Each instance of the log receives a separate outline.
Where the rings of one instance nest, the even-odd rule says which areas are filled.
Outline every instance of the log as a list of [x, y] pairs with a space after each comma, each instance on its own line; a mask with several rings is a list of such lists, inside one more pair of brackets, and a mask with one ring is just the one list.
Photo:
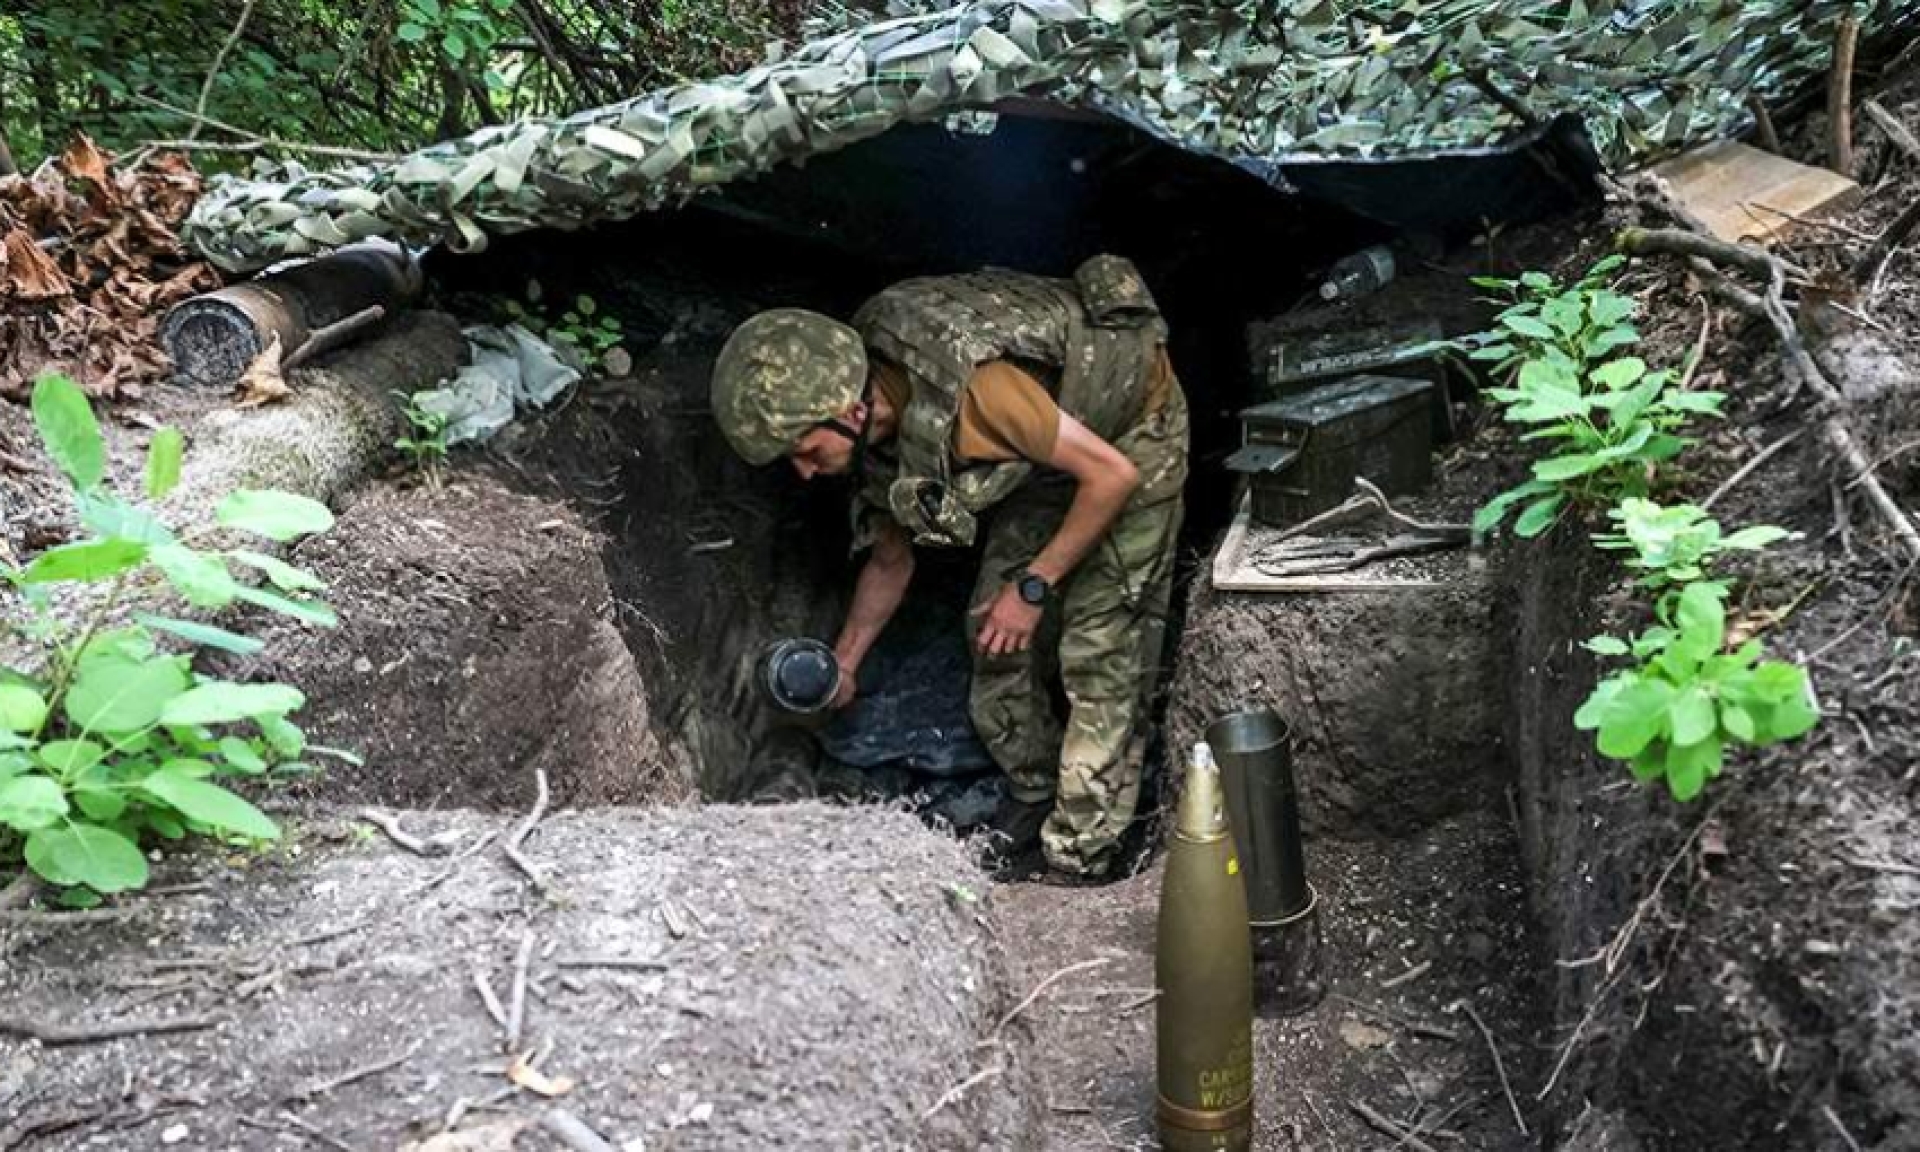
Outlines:
[[161, 336], [179, 374], [198, 385], [219, 387], [233, 384], [276, 336], [285, 359], [296, 363], [369, 331], [377, 320], [389, 319], [419, 297], [425, 281], [417, 262], [403, 250], [384, 242], [352, 246], [295, 267], [189, 299], [176, 306], [162, 323]]

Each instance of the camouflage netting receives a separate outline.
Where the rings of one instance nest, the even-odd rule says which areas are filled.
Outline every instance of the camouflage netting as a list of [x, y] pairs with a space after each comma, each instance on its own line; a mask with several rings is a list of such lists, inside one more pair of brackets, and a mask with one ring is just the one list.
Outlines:
[[1187, 149], [1212, 153], [1277, 181], [1281, 165], [1341, 159], [1406, 158], [1496, 148], [1560, 113], [1581, 115], [1604, 158], [1617, 165], [1726, 133], [1742, 121], [1747, 96], [1778, 97], [1827, 65], [1838, 15], [1858, 8], [1868, 36], [1915, 21], [1920, 0], [1851, 4], [1841, 0], [1557, 0], [1344, 0], [1211, 4], [1145, 0], [980, 0], [938, 13], [894, 19], [824, 37], [744, 74], [676, 86], [572, 116], [492, 127], [387, 164], [313, 173], [292, 162], [215, 184], [184, 227], [185, 239], [221, 267], [240, 272], [377, 234], [466, 251], [484, 246], [487, 235], [624, 218], [791, 160], [843, 147], [904, 122], [933, 119], [1023, 94], [1104, 112]]

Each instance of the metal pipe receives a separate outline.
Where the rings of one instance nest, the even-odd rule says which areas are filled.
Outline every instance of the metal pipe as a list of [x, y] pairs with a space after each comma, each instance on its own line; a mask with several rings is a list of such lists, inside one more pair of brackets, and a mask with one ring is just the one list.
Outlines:
[[1272, 709], [1262, 708], [1231, 713], [1211, 723], [1204, 736], [1220, 767], [1228, 817], [1246, 876], [1250, 922], [1256, 928], [1281, 925], [1303, 913], [1313, 902], [1305, 865], [1298, 802], [1292, 772], [1289, 725]]

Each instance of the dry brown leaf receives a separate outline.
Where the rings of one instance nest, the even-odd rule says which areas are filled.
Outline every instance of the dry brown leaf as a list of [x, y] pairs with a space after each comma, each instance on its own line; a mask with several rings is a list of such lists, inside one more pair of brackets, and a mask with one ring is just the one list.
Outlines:
[[292, 394], [281, 372], [282, 352], [278, 334], [270, 335], [267, 346], [248, 366], [236, 385], [236, 408], [255, 408], [284, 399]]
[[544, 1097], [553, 1098], [565, 1095], [575, 1087], [575, 1080], [569, 1077], [550, 1077], [529, 1063], [525, 1055], [515, 1057], [506, 1072], [508, 1079], [516, 1085]]
[[120, 189], [109, 173], [107, 159], [85, 134], [77, 134], [61, 157], [60, 165], [69, 176], [86, 181], [89, 185], [89, 197], [95, 200], [96, 208], [108, 209], [118, 205], [121, 200]]
[[530, 1120], [519, 1118], [507, 1118], [472, 1128], [442, 1133], [422, 1141], [402, 1144], [397, 1152], [513, 1152], [515, 1138], [533, 1124]]
[[20, 301], [43, 301], [72, 295], [72, 286], [56, 264], [24, 229], [15, 228], [6, 233], [3, 242], [4, 258], [0, 260], [0, 297]]

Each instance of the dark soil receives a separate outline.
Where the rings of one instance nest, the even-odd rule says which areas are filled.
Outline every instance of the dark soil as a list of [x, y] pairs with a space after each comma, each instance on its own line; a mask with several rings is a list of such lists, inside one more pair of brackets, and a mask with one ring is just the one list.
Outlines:
[[341, 513], [335, 529], [302, 545], [294, 556], [325, 579], [343, 622], [337, 634], [279, 622], [265, 636], [270, 648], [254, 672], [301, 686], [313, 702], [301, 716], [312, 740], [356, 753], [365, 764], [335, 763], [302, 790], [314, 802], [412, 807], [524, 808], [532, 801], [535, 771], [547, 772], [557, 803], [588, 806], [677, 799], [691, 794], [691, 783], [661, 751], [649, 726], [648, 693], [612, 620], [615, 610], [600, 557], [602, 542], [563, 504], [510, 492], [486, 474], [461, 471], [444, 488], [371, 486]]
[[[268, 858], [223, 862], [203, 852], [166, 871], [203, 887], [134, 901], [115, 923], [11, 921], [0, 929], [0, 1019], [48, 1024], [214, 1016], [211, 1029], [57, 1049], [0, 1036], [0, 1147], [262, 1149], [318, 1143], [387, 1150], [443, 1131], [535, 1120], [550, 1104], [506, 1078], [509, 1056], [474, 987], [479, 976], [510, 1006], [520, 942], [533, 940], [520, 1044], [544, 1075], [576, 1082], [557, 1101], [616, 1144], [657, 1149], [1032, 1148], [1036, 1104], [1019, 1053], [994, 1034], [1009, 1004], [984, 887], [960, 846], [896, 812], [801, 805], [770, 809], [708, 808], [556, 815], [536, 829], [526, 851], [551, 883], [544, 899], [503, 859], [497, 842], [467, 860], [404, 855], [362, 826], [317, 826]], [[502, 819], [451, 813], [408, 817], [409, 831], [465, 845], [504, 828]], [[510, 1146], [528, 1152], [562, 1146], [532, 1130]], [[948, 1091], [988, 1067], [1003, 1070], [978, 1091]], [[581, 964], [607, 958], [659, 962], [655, 968]]]

